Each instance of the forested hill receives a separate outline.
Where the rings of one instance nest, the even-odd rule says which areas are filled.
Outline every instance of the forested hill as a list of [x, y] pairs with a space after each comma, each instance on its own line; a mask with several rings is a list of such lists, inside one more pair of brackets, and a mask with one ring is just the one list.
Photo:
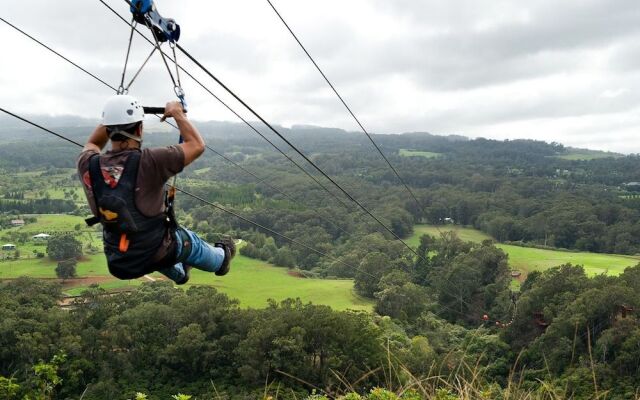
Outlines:
[[[567, 155], [580, 149], [568, 149], [560, 144], [528, 140], [501, 141], [482, 139], [471, 140], [461, 135], [435, 135], [425, 132], [410, 132], [397, 134], [375, 134], [375, 140], [383, 149], [388, 156], [392, 156], [401, 149], [422, 150], [437, 153], [448, 158], [467, 160], [480, 160], [484, 163], [507, 162], [518, 163], [524, 160], [548, 164], [546, 157]], [[359, 151], [364, 154], [354, 154], [354, 159], [373, 151], [370, 141], [362, 133], [345, 131], [341, 129], [299, 125], [288, 128], [275, 126], [281, 133], [308, 152], [339, 153]], [[262, 149], [271, 149], [270, 144], [258, 137], [246, 124], [210, 121], [196, 123], [205, 137], [223, 148], [230, 145], [246, 145]], [[56, 141], [41, 131], [9, 117], [0, 116], [0, 145], [7, 155], [7, 144], [25, 142], [35, 143], [50, 142], [55, 146]], [[85, 139], [92, 131], [99, 120], [70, 117], [30, 116], [32, 120], [78, 141]], [[147, 133], [146, 142], [150, 145], [157, 145], [174, 142], [171, 133], [174, 129], [150, 119], [147, 123]], [[276, 136], [256, 123], [252, 124], [270, 139]], [[573, 164], [559, 158], [550, 163], [559, 167]], [[4, 166], [13, 166], [15, 160], [3, 157]], [[599, 158], [609, 154], [602, 152], [592, 152]], [[46, 158], [33, 161], [44, 164], [51, 160]], [[59, 142], [61, 152], [66, 146], [63, 142]], [[283, 145], [280, 140], [275, 140], [276, 144]], [[620, 156], [611, 152], [610, 156]]]
[[[291, 300], [260, 310], [241, 310], [236, 303], [208, 288], [197, 286], [186, 292], [159, 282], [142, 286], [131, 294], [107, 295], [97, 288], [85, 293], [70, 311], [58, 309], [61, 288], [28, 279], [0, 284], [0, 393], [12, 399], [42, 390], [77, 399], [87, 390], [87, 398], [132, 398], [143, 387], [160, 399], [185, 390], [202, 398], [257, 398], [246, 393], [265, 393], [264, 382], [278, 381], [274, 386], [309, 392], [305, 383], [334, 391], [343, 386], [363, 392], [380, 385], [396, 385], [388, 380], [390, 371], [403, 371], [397, 381], [408, 382], [415, 375], [425, 398], [453, 399], [470, 389], [460, 382], [478, 382], [472, 393], [483, 393], [482, 398], [561, 398], [592, 399], [607, 391], [616, 400], [636, 398], [640, 367], [638, 322], [640, 266], [628, 268], [618, 276], [589, 277], [582, 267], [567, 265], [529, 273], [516, 294], [512, 289], [511, 259], [492, 239], [466, 243], [453, 234], [417, 237], [409, 249], [353, 204], [341, 205], [246, 127], [236, 124], [211, 122], [199, 124], [208, 144], [236, 165], [209, 150], [180, 176], [179, 186], [240, 216], [243, 220], [181, 193], [176, 199], [179, 222], [212, 242], [223, 233], [244, 241], [240, 254], [292, 269], [296, 277], [327, 279], [328, 286], [336, 277], [353, 279], [354, 292], [372, 302], [375, 314], [340, 312]], [[417, 223], [471, 225], [498, 241], [530, 246], [631, 254], [640, 253], [640, 157], [570, 149], [560, 144], [526, 140], [500, 141], [418, 133], [374, 136], [376, 141], [418, 197], [417, 205], [363, 134], [306, 126], [281, 131], [399, 237], [409, 240]], [[75, 192], [79, 182], [73, 168], [79, 148], [31, 129], [11, 127], [0, 131], [0, 226], [28, 213], [70, 213], [86, 216], [89, 211]], [[56, 130], [82, 143], [93, 128], [68, 121]], [[151, 125], [144, 146], [175, 144], [178, 135], [168, 130], [154, 132]], [[222, 397], [211, 393], [211, 384], [223, 389]], [[263, 130], [279, 147], [283, 142]], [[298, 156], [292, 155], [302, 165], [311, 170]], [[46, 381], [61, 378], [62, 385]]]
[[[283, 134], [392, 227], [397, 236], [407, 237], [417, 222], [441, 224], [448, 220], [463, 225], [472, 225], [500, 241], [518, 241], [528, 244], [599, 252], [640, 253], [640, 202], [634, 194], [640, 190], [640, 157], [567, 148], [561, 144], [529, 140], [507, 140], [469, 139], [458, 135], [444, 136], [421, 133], [375, 135], [375, 140], [420, 199], [420, 208], [410, 197], [364, 135], [337, 129], [295, 125], [292, 129], [280, 128]], [[311, 226], [317, 241], [347, 240], [356, 232], [372, 233], [380, 231], [368, 219], [357, 216], [327, 198], [325, 193], [245, 125], [225, 122], [197, 123], [209, 145], [249, 170], [272, 178], [266, 181], [295, 193], [301, 203], [317, 207], [346, 225], [340, 229], [323, 222]], [[234, 207], [249, 208], [250, 216], [294, 234], [301, 234], [294, 225], [307, 222], [309, 217], [300, 206], [284, 198], [266, 183], [257, 183], [256, 179], [208, 150], [184, 175], [202, 182], [194, 186], [194, 190], [212, 200]], [[14, 124], [0, 129], [0, 167], [9, 171], [55, 168], [73, 168], [78, 148], [33, 128], [16, 128]], [[58, 131], [82, 143], [93, 129], [85, 120], [66, 118], [58, 119], [46, 118], [41, 122], [51, 124]], [[144, 146], [175, 144], [175, 133], [150, 120]], [[218, 227], [245, 229], [244, 225], [226, 215], [218, 215]], [[263, 128], [263, 133], [284, 151], [294, 154], [282, 141]], [[319, 267], [318, 260], [307, 260], [301, 255], [297, 261], [309, 268]], [[187, 211], [200, 205], [186, 198], [182, 204]], [[286, 219], [273, 209], [286, 211]], [[305, 161], [294, 155], [302, 166]]]

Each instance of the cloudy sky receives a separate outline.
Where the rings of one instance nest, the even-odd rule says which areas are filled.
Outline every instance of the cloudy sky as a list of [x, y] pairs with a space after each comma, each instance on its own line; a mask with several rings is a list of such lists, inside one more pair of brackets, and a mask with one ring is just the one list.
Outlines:
[[[395, 133], [415, 131], [506, 139], [527, 138], [561, 142], [567, 145], [624, 152], [640, 152], [640, 72], [640, 9], [636, 0], [547, 0], [511, 1], [492, 0], [272, 0], [363, 123], [373, 133]], [[175, 18], [183, 29], [180, 44], [271, 122], [284, 125], [309, 124], [356, 130], [356, 125], [277, 18], [266, 0], [157, 0], [161, 14]], [[111, 91], [0, 22], [0, 34], [3, 38], [3, 60], [0, 64], [0, 106], [19, 113], [99, 117], [104, 100]], [[0, 16], [28, 32], [116, 87], [119, 83], [129, 30], [97, 0], [31, 0], [28, 6], [3, 0]], [[154, 58], [130, 91], [147, 105], [161, 105], [173, 97], [172, 86], [160, 58]], [[237, 121], [233, 115], [190, 79], [182, 77], [193, 119]], [[151, 48], [139, 38], [133, 44], [131, 67], [137, 68]], [[180, 56], [185, 68], [199, 78], [216, 94], [228, 100], [223, 91]], [[105, 0], [128, 18], [127, 6], [120, 0]], [[240, 112], [242, 107], [229, 101]]]

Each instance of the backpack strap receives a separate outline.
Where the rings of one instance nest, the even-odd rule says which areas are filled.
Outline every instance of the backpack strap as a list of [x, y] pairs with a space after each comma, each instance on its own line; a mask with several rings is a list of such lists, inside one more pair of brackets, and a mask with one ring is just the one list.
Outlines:
[[105, 183], [100, 163], [100, 156], [97, 154], [91, 157], [89, 161], [89, 170], [96, 208], [98, 215], [88, 219], [86, 223], [102, 222], [108, 229], [116, 229], [123, 232], [137, 232], [138, 228], [128, 208], [130, 206], [135, 206], [135, 204], [127, 204], [134, 200], [134, 193], [140, 157], [140, 152], [133, 152], [128, 157], [125, 163], [122, 175], [115, 187], [111, 188]]
[[[100, 155], [97, 153], [91, 156], [89, 160], [89, 169], [90, 179], [96, 210], [98, 210], [98, 197], [96, 193], [96, 188], [98, 180], [102, 180], [102, 176], [100, 171], [99, 160]], [[86, 224], [91, 227], [95, 225], [101, 221], [99, 216], [94, 215], [94, 216], [85, 219]], [[97, 168], [98, 174], [94, 173]]]
[[174, 231], [178, 230], [179, 226], [175, 217], [174, 202], [175, 198], [176, 190], [175, 186], [169, 186], [165, 192], [165, 212], [167, 219], [167, 223], [168, 227]]

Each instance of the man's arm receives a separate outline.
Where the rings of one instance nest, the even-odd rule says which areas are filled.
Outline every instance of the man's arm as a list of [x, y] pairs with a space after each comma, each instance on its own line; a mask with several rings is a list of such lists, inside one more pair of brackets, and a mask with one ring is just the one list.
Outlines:
[[167, 103], [162, 121], [169, 117], [173, 117], [178, 126], [180, 133], [183, 138], [183, 143], [180, 144], [184, 153], [184, 165], [185, 167], [197, 159], [205, 150], [205, 143], [197, 129], [190, 122], [187, 118], [180, 103], [176, 101]]
[[83, 151], [92, 150], [100, 153], [101, 151], [106, 145], [109, 139], [107, 133], [106, 127], [103, 125], [98, 125], [94, 131], [90, 136], [85, 145]]

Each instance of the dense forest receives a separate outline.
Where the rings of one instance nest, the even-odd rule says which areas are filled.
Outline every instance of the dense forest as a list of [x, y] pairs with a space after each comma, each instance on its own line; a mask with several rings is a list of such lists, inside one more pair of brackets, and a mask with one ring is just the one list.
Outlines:
[[[608, 399], [629, 399], [637, 397], [640, 366], [640, 328], [636, 316], [627, 311], [639, 305], [640, 267], [629, 268], [621, 277], [588, 279], [580, 267], [562, 266], [527, 278], [515, 311], [504, 288], [505, 274], [494, 272], [492, 263], [504, 264], [504, 255], [487, 243], [475, 248], [461, 243], [449, 244], [434, 242], [436, 246], [447, 246], [449, 262], [444, 255], [427, 267], [416, 266], [413, 278], [400, 269], [385, 273], [377, 284], [360, 281], [361, 289], [372, 290], [377, 299], [376, 314], [337, 311], [292, 300], [260, 310], [242, 309], [232, 300], [210, 288], [194, 287], [185, 292], [166, 284], [145, 284], [131, 293], [107, 295], [100, 289], [89, 290], [67, 309], [59, 308], [60, 286], [27, 278], [0, 285], [0, 393], [5, 399], [52, 398], [130, 399], [139, 391], [163, 400], [177, 393], [196, 394], [198, 399], [228, 398], [233, 399], [258, 398], [278, 391], [280, 398], [302, 398], [314, 388], [333, 397], [350, 391], [365, 392], [376, 386], [399, 391], [412, 387], [421, 397], [456, 399], [462, 390], [476, 391], [489, 398], [564, 398], [589, 399], [606, 392]], [[506, 316], [504, 322], [473, 317], [486, 309]], [[367, 259], [369, 265], [387, 256], [377, 252]], [[481, 271], [471, 268], [474, 259], [484, 259]], [[434, 281], [426, 286], [416, 283], [424, 279]], [[464, 289], [454, 290], [455, 285], [464, 285]]]
[[[269, 229], [263, 229], [185, 195], [178, 195], [179, 220], [211, 241], [222, 233], [246, 240], [242, 253], [284, 267], [297, 268], [308, 278], [353, 278], [356, 292], [375, 301], [375, 313], [343, 312], [291, 300], [260, 310], [240, 309], [236, 302], [210, 288], [196, 287], [185, 292], [166, 284], [146, 284], [130, 293], [108, 295], [98, 288], [92, 289], [67, 308], [60, 308], [61, 288], [54, 284], [25, 279], [0, 284], [0, 396], [19, 398], [132, 398], [142, 390], [159, 399], [182, 392], [206, 398], [255, 398], [277, 390], [280, 398], [302, 398], [313, 389], [333, 397], [352, 391], [363, 393], [380, 386], [399, 391], [412, 385], [418, 396], [451, 399], [461, 394], [460, 381], [487, 398], [594, 398], [607, 392], [607, 399], [633, 399], [640, 384], [640, 327], [633, 311], [639, 308], [640, 266], [627, 269], [620, 277], [588, 277], [580, 266], [562, 265], [547, 271], [530, 273], [518, 293], [511, 291], [508, 258], [491, 240], [480, 243], [464, 242], [452, 234], [422, 237], [419, 247], [412, 251], [351, 203], [343, 206], [279, 155], [237, 124], [205, 123], [200, 125], [208, 144], [238, 165], [232, 165], [209, 151], [180, 177], [179, 186]], [[478, 228], [500, 242], [517, 242], [522, 245], [629, 254], [640, 253], [640, 202], [634, 189], [640, 178], [640, 156], [614, 156], [585, 160], [564, 159], [573, 151], [559, 144], [524, 140], [502, 141], [413, 133], [375, 136], [378, 143], [419, 199], [415, 202], [363, 136], [330, 128], [296, 127], [282, 131], [320, 166], [401, 238], [409, 237], [417, 223], [469, 225]], [[9, 173], [0, 178], [0, 206], [6, 222], [23, 207], [52, 207], [46, 212], [70, 212], [86, 216], [87, 208], [72, 200], [27, 199], [23, 194], [37, 192], [49, 175], [68, 183], [78, 181], [72, 170], [78, 149], [47, 138], [36, 144], [25, 139], [0, 144], [0, 168]], [[154, 133], [144, 142], [150, 145], [170, 144], [169, 134]], [[60, 129], [79, 141], [86, 137], [88, 128]], [[429, 151], [429, 156], [402, 156], [401, 150]], [[319, 250], [324, 256], [277, 235], [273, 231]]]

